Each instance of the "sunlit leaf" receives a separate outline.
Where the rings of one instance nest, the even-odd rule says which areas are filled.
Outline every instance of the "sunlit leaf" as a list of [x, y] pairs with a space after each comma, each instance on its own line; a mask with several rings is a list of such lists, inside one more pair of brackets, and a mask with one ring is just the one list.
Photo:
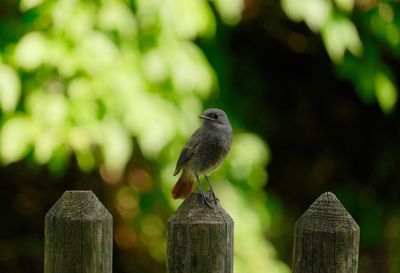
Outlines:
[[27, 98], [26, 103], [28, 111], [32, 114], [33, 118], [48, 126], [51, 126], [61, 124], [65, 121], [68, 111], [68, 104], [65, 96], [59, 93], [46, 93], [41, 90], [37, 90], [36, 92], [32, 92]]
[[[249, 177], [257, 178], [251, 181], [247, 181], [254, 186], [258, 186], [258, 187], [266, 181], [265, 172], [263, 169], [259, 169], [259, 165], [260, 166], [266, 165], [269, 159], [269, 151], [266, 145], [260, 138], [255, 135], [242, 133], [243, 134], [235, 135], [231, 152], [229, 159], [230, 159], [229, 164], [230, 172], [236, 180], [249, 180]], [[254, 171], [261, 170], [261, 175], [254, 176]]]
[[386, 75], [382, 73], [378, 73], [376, 77], [375, 78], [375, 90], [378, 102], [383, 112], [388, 113], [392, 112], [397, 101], [398, 97], [398, 92], [397, 88], [391, 80]]
[[22, 11], [26, 11], [30, 9], [34, 8], [40, 5], [45, 1], [43, 0], [21, 0], [20, 3], [20, 8]]
[[363, 46], [358, 34], [357, 30], [353, 23], [345, 17], [333, 15], [327, 23], [322, 30], [322, 36], [325, 46], [330, 57], [334, 62], [342, 62], [346, 50], [350, 51], [353, 55], [357, 56], [361, 55], [363, 50]]
[[354, 6], [354, 2], [356, 2], [353, 0], [335, 0], [336, 5], [341, 9], [347, 12], [351, 12]]
[[47, 44], [45, 36], [40, 32], [31, 32], [25, 35], [18, 43], [15, 50], [15, 60], [18, 65], [23, 68], [28, 70], [32, 70], [36, 68], [42, 64], [45, 59], [45, 55], [47, 48]]
[[305, 0], [301, 1], [295, 0], [282, 0], [282, 7], [285, 12], [292, 20], [299, 21], [305, 21], [308, 26], [311, 30], [315, 32], [319, 32], [326, 22], [332, 9], [332, 5], [331, 1], [327, 0]]
[[92, 30], [95, 19], [95, 6], [88, 1], [60, 0], [56, 1], [52, 9], [52, 17], [54, 24], [54, 28], [58, 31], [63, 33], [70, 39], [79, 43], [82, 39], [86, 37]]
[[5, 112], [13, 112], [17, 105], [20, 97], [21, 89], [21, 85], [20, 80], [18, 75], [13, 68], [5, 65], [0, 65], [0, 105], [1, 109]]
[[118, 50], [115, 45], [109, 37], [103, 33], [99, 32], [93, 32], [88, 35], [80, 42], [80, 46], [77, 49], [75, 57], [79, 60], [80, 67], [84, 68], [87, 72], [91, 74], [95, 74], [106, 68], [110, 65], [117, 59], [119, 54]]
[[[149, 158], [155, 158], [168, 143], [172, 139], [174, 132], [174, 123], [171, 117], [163, 114], [167, 108], [163, 101], [154, 97], [152, 101], [151, 97], [143, 100], [143, 105], [136, 105], [135, 110], [137, 118], [131, 121], [142, 127], [138, 136], [138, 140], [141, 148], [145, 156]], [[143, 116], [147, 116], [149, 119], [143, 119]], [[158, 122], [151, 122], [156, 121]]]
[[172, 71], [172, 82], [177, 92], [182, 93], [193, 92], [197, 93], [203, 98], [207, 97], [215, 82], [213, 71], [210, 69], [207, 61], [204, 55], [200, 50], [200, 49], [191, 43], [186, 42], [184, 43], [176, 44], [172, 45], [166, 49], [166, 56], [168, 59], [170, 67]]
[[244, 2], [241, 0], [215, 0], [215, 4], [217, 9], [221, 16], [223, 21], [228, 24], [234, 24], [238, 23], [241, 18], [241, 14], [244, 6]]
[[49, 130], [44, 132], [43, 132], [36, 136], [36, 138], [34, 142], [34, 155], [36, 162], [40, 164], [44, 164], [48, 163], [51, 159], [53, 155], [54, 150], [60, 145], [63, 140], [64, 142], [63, 136], [63, 132], [55, 130]]
[[68, 138], [68, 143], [71, 147], [72, 149], [76, 151], [83, 150], [89, 150], [92, 141], [91, 137], [90, 128], [86, 127], [79, 127], [77, 126], [75, 127], [69, 131]]
[[155, 83], [161, 83], [167, 80], [167, 79], [169, 72], [167, 64], [165, 59], [160, 50], [158, 50], [154, 49], [149, 51], [144, 54], [142, 62], [143, 62], [143, 67], [144, 73], [146, 77], [150, 82]]
[[124, 168], [129, 159], [132, 152], [132, 143], [127, 131], [117, 122], [115, 120], [107, 119], [100, 125], [99, 132], [100, 133], [99, 138], [102, 147], [102, 151], [104, 159], [104, 164], [106, 168], [112, 171], [121, 172]]
[[[160, 11], [169, 3], [166, 1], [161, 2], [156, 0], [137, 0], [137, 14], [139, 26], [143, 32], [149, 34], [153, 31], [159, 31], [161, 27], [162, 22], [160, 22], [161, 18]], [[149, 36], [145, 38], [150, 38]]]
[[[170, 12], [162, 12], [163, 17], [168, 20], [171, 20], [176, 33], [179, 37], [187, 39], [193, 39], [199, 36], [210, 35], [214, 33], [215, 29], [215, 20], [211, 8], [207, 2], [195, 0], [195, 1], [177, 0], [171, 7]], [[237, 0], [233, 1], [229, 1], [229, 5], [224, 6], [232, 9], [220, 10], [222, 17], [228, 20], [237, 22], [240, 17], [241, 9], [236, 11], [235, 6], [241, 4], [242, 0]], [[184, 13], [180, 12], [183, 9], [187, 11]], [[218, 1], [214, 3], [218, 4]]]
[[33, 126], [32, 122], [29, 117], [23, 116], [15, 116], [5, 122], [0, 131], [0, 155], [2, 162], [8, 164], [19, 160], [23, 158], [27, 153], [32, 143], [33, 133]]
[[98, 23], [101, 28], [105, 30], [109, 30], [116, 31], [121, 35], [127, 38], [133, 38], [137, 33], [137, 25], [136, 20], [133, 14], [129, 9], [129, 7], [122, 2], [112, 1], [105, 1], [102, 6], [99, 12], [99, 19]]

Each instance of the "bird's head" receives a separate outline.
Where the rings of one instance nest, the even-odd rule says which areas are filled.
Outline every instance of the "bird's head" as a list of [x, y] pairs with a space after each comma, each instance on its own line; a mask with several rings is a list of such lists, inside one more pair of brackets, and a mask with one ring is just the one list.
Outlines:
[[207, 122], [215, 123], [223, 125], [230, 125], [228, 118], [224, 111], [220, 109], [215, 108], [211, 108], [206, 110], [200, 115], [199, 114], [199, 118], [204, 119], [206, 123]]

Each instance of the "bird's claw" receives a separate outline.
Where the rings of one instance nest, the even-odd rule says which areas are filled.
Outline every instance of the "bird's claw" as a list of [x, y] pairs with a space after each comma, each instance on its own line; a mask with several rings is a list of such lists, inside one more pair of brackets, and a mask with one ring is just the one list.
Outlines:
[[217, 203], [221, 200], [218, 199], [213, 191], [210, 191], [212, 197], [215, 204], [219, 204]]
[[200, 193], [201, 201], [202, 205], [206, 205], [205, 204], [210, 208], [214, 208], [213, 207], [209, 199], [210, 198], [206, 196], [203, 192], [198, 192]]
[[212, 197], [215, 204], [218, 204], [219, 200], [216, 196], [211, 185], [210, 181], [208, 176], [205, 176], [207, 182], [209, 186], [210, 191], [208, 192], [211, 194], [211, 198]]

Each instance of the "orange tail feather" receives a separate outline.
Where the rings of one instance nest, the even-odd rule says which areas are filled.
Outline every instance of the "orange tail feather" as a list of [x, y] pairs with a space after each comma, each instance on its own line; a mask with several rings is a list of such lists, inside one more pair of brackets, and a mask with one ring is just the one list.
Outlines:
[[185, 198], [191, 193], [193, 186], [193, 179], [189, 176], [185, 175], [183, 172], [181, 176], [174, 186], [171, 193], [174, 199]]

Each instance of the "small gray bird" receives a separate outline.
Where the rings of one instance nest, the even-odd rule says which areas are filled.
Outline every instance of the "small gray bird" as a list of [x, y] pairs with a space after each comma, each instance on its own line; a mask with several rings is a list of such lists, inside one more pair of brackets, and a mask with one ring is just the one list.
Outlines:
[[187, 142], [182, 150], [176, 165], [174, 176], [178, 174], [182, 169], [182, 173], [172, 190], [173, 199], [184, 198], [190, 194], [192, 190], [195, 178], [199, 184], [199, 191], [203, 202], [210, 206], [209, 200], [207, 199], [202, 191], [199, 176], [204, 175], [209, 185], [211, 194], [216, 204], [218, 199], [217, 199], [209, 181], [209, 175], [219, 167], [230, 150], [232, 139], [232, 128], [225, 112], [219, 109], [214, 108], [205, 110], [198, 118], [204, 119], [203, 125], [196, 130]]

